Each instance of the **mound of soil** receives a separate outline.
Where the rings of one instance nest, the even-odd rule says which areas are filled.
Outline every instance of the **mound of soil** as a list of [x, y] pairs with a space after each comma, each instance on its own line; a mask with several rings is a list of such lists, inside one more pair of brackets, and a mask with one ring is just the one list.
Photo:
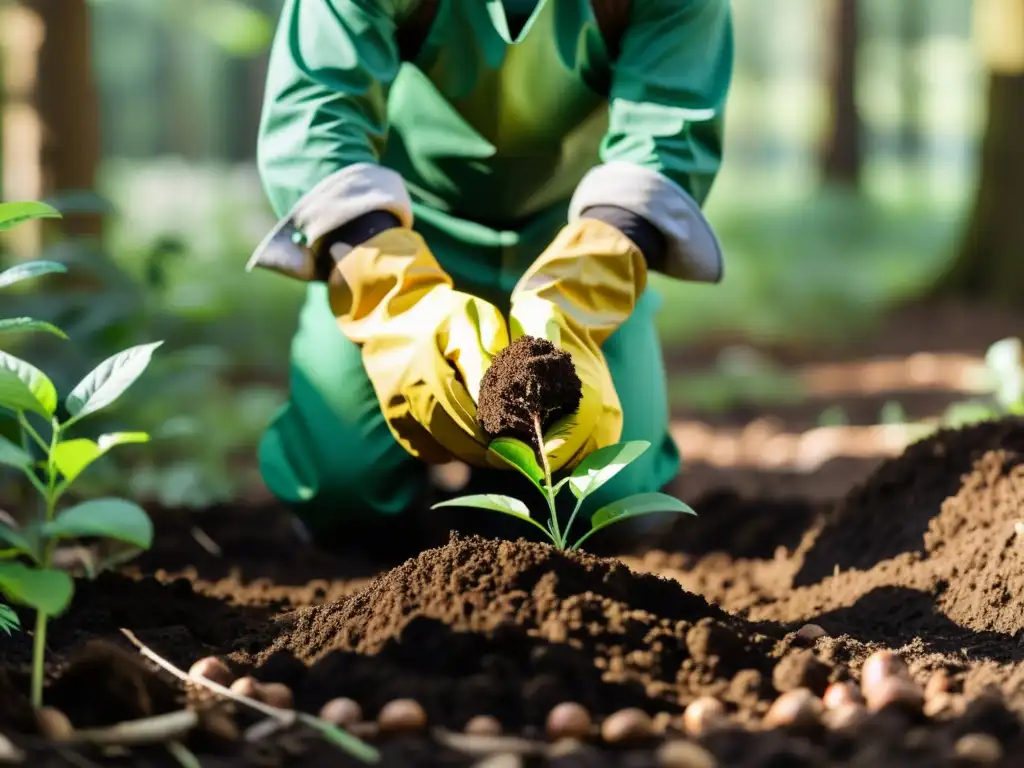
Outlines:
[[333, 697], [346, 696], [360, 701], [371, 714], [392, 698], [414, 697], [425, 706], [432, 721], [458, 728], [476, 714], [490, 714], [512, 727], [540, 726], [553, 706], [567, 700], [582, 703], [596, 714], [607, 714], [626, 706], [673, 713], [700, 694], [710, 694], [751, 710], [772, 696], [773, 639], [668, 580], [633, 572], [616, 560], [559, 551], [547, 545], [524, 541], [498, 541], [454, 535], [446, 546], [428, 551], [393, 570], [347, 600], [299, 611], [264, 653], [232, 658], [262, 665], [261, 674], [292, 685], [303, 705], [314, 709]]
[[[1012, 692], [1024, 678], [1018, 642], [1024, 635], [1024, 529], [1024, 419], [1012, 418], [938, 432], [910, 447], [901, 456], [884, 462], [869, 478], [823, 514], [806, 505], [803, 514], [791, 504], [776, 506], [775, 517], [783, 531], [776, 551], [758, 550], [742, 543], [766, 535], [765, 520], [753, 513], [771, 511], [770, 507], [724, 495], [701, 506], [701, 517], [691, 523], [694, 538], [689, 547], [679, 545], [682, 528], [665, 541], [662, 553], [647, 553], [637, 566], [673, 574], [684, 586], [749, 619], [797, 624], [813, 620], [833, 636], [822, 651], [835, 661], [858, 663], [872, 646], [902, 648], [923, 674], [939, 666], [958, 672], [958, 684], [974, 694], [993, 684]], [[732, 529], [716, 546], [707, 546], [708, 534], [701, 526], [713, 531]], [[798, 542], [793, 535], [792, 523], [804, 519], [808, 525]]]

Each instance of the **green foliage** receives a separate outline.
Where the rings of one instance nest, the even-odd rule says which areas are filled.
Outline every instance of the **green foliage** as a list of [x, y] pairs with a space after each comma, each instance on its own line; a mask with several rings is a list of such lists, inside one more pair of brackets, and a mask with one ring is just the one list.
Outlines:
[[959, 427], [1012, 415], [1024, 415], [1024, 346], [1019, 339], [1010, 337], [994, 342], [986, 352], [985, 384], [987, 397], [967, 400], [951, 404], [940, 419], [943, 425], [949, 427]]
[[[21, 470], [43, 500], [40, 513], [20, 528], [9, 522], [0, 522], [0, 541], [5, 546], [0, 555], [0, 592], [10, 601], [36, 610], [32, 683], [32, 704], [41, 706], [47, 618], [61, 614], [71, 602], [75, 586], [69, 574], [51, 567], [55, 548], [62, 540], [93, 537], [119, 541], [139, 551], [152, 546], [153, 525], [144, 510], [133, 502], [116, 498], [97, 498], [60, 510], [57, 505], [83, 471], [117, 445], [146, 442], [149, 436], [140, 432], [121, 432], [102, 435], [96, 440], [66, 437], [70, 426], [114, 403], [144, 372], [156, 348], [163, 342], [139, 345], [113, 355], [92, 370], [71, 391], [63, 403], [68, 416], [61, 420], [57, 387], [42, 370], [7, 352], [0, 351], [0, 408], [13, 414], [20, 428], [21, 445], [0, 436], [0, 463]], [[20, 219], [49, 215], [47, 206], [22, 204], [17, 208], [5, 214]], [[61, 271], [37, 264], [8, 278], [8, 283], [49, 271]], [[0, 627], [10, 630], [9, 610], [0, 615]]]
[[[645, 441], [630, 441], [602, 448], [588, 455], [572, 473], [553, 484], [546, 455], [542, 454], [543, 467], [531, 446], [511, 438], [497, 438], [488, 448], [512, 468], [518, 471], [538, 489], [547, 501], [550, 515], [547, 527], [532, 518], [527, 505], [518, 499], [494, 494], [469, 495], [439, 503], [433, 507], [466, 507], [487, 510], [513, 516], [540, 528], [558, 549], [577, 550], [593, 534], [611, 525], [628, 519], [656, 513], [669, 512], [696, 515], [695, 510], [679, 500], [664, 493], [645, 493], [629, 496], [601, 507], [591, 517], [591, 529], [571, 544], [569, 534], [584, 501], [644, 453], [651, 445]], [[564, 530], [560, 529], [555, 503], [556, 497], [566, 485], [578, 500]]]
[[6, 605], [0, 604], [0, 631], [4, 632], [9, 636], [16, 630], [20, 630], [20, 621], [17, 615], [11, 607]]

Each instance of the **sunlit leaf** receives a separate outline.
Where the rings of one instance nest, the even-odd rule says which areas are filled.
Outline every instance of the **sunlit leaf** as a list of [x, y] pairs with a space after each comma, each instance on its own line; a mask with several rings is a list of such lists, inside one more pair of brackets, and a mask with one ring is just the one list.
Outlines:
[[53, 384], [47, 376], [27, 362], [0, 350], [0, 407], [6, 407], [15, 410], [29, 411], [37, 413], [48, 419], [53, 415], [57, 404], [57, 393]]
[[593, 534], [613, 524], [632, 518], [658, 513], [676, 513], [696, 515], [695, 511], [688, 505], [676, 498], [666, 494], [654, 492], [633, 495], [604, 506], [595, 512], [591, 519], [591, 530], [580, 538], [572, 548], [577, 549]]
[[523, 442], [513, 438], [502, 437], [494, 440], [488, 445], [489, 450], [495, 454], [526, 477], [543, 492], [543, 485], [545, 481], [545, 474], [538, 461], [535, 452], [532, 447]]
[[89, 465], [102, 456], [103, 452], [95, 441], [87, 438], [77, 438], [59, 442], [51, 452], [51, 456], [57, 468], [69, 483], [79, 476]]
[[595, 492], [647, 450], [651, 444], [646, 441], [630, 441], [599, 449], [590, 454], [576, 467], [569, 480], [571, 490], [577, 499], [582, 499]]
[[59, 328], [51, 323], [27, 317], [20, 317], [16, 318], [10, 318], [0, 319], [0, 334], [9, 334], [33, 332], [43, 332], [52, 334], [64, 339], [68, 338], [66, 334]]
[[62, 214], [53, 207], [41, 202], [30, 201], [26, 202], [18, 202], [0, 203], [0, 231], [6, 230], [28, 221], [36, 219], [49, 218], [60, 218]]
[[152, 545], [153, 527], [150, 518], [140, 506], [131, 501], [115, 498], [101, 498], [84, 502], [63, 511], [43, 527], [43, 534], [47, 538], [101, 537], [121, 541], [146, 550]]
[[149, 439], [149, 434], [142, 432], [120, 432], [101, 435], [96, 442], [87, 438], [79, 438], [63, 441], [57, 444], [51, 454], [58, 469], [69, 483], [74, 481], [86, 468], [104, 455], [111, 449], [119, 445], [135, 443], [146, 443]]
[[481, 509], [510, 515], [531, 523], [537, 527], [550, 537], [550, 533], [539, 523], [530, 516], [529, 510], [525, 504], [517, 499], [506, 496], [494, 494], [482, 494], [465, 496], [432, 505], [432, 509], [447, 507], [461, 507]]
[[10, 466], [20, 468], [25, 468], [31, 465], [32, 461], [32, 457], [20, 447], [5, 437], [0, 436], [0, 463]]
[[0, 272], [0, 288], [5, 288], [18, 282], [47, 274], [67, 272], [66, 266], [58, 262], [43, 260], [37, 260], [19, 264]]
[[17, 562], [0, 562], [0, 591], [12, 601], [32, 607], [49, 616], [56, 616], [62, 613], [70, 603], [74, 586], [70, 576], [62, 571], [32, 568]]
[[128, 389], [148, 367], [153, 353], [164, 342], [154, 342], [133, 347], [112, 356], [100, 364], [77, 385], [68, 396], [65, 403], [69, 413], [76, 420], [110, 405]]

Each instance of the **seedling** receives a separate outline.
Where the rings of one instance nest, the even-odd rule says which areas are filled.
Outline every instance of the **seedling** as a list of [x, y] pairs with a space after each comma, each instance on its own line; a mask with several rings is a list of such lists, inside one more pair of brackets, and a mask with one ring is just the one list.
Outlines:
[[[568, 475], [555, 482], [548, 457], [570, 427], [581, 400], [582, 386], [569, 355], [543, 340], [523, 335], [496, 356], [481, 382], [478, 417], [482, 430], [491, 439], [487, 449], [505, 464], [521, 473], [544, 496], [550, 516], [546, 526], [533, 518], [527, 505], [519, 499], [497, 494], [470, 495], [438, 503], [434, 507], [466, 507], [484, 509], [514, 516], [538, 527], [558, 549], [577, 550], [594, 533], [618, 522], [659, 512], [672, 512], [696, 515], [692, 508], [672, 496], [655, 492], [635, 494], [603, 506], [591, 516], [591, 529], [573, 542], [570, 537], [573, 524], [585, 501], [651, 447], [647, 441], [629, 441], [599, 449], [590, 454]], [[560, 528], [555, 499], [567, 485], [577, 500], [564, 529]]]
[[[96, 439], [67, 437], [70, 427], [115, 402], [147, 368], [154, 350], [163, 342], [135, 346], [108, 358], [77, 384], [63, 402], [67, 417], [62, 420], [58, 413], [58, 394], [51, 379], [26, 361], [0, 350], [0, 407], [14, 414], [21, 432], [21, 445], [0, 436], [0, 463], [21, 470], [43, 500], [38, 516], [21, 527], [0, 521], [0, 590], [10, 601], [36, 609], [31, 692], [33, 706], [41, 706], [48, 617], [60, 615], [70, 604], [75, 585], [67, 573], [52, 567], [53, 554], [60, 540], [82, 537], [101, 537], [125, 543], [139, 550], [151, 547], [153, 532], [151, 521], [138, 504], [119, 498], [92, 499], [59, 511], [57, 506], [76, 478], [90, 465], [118, 445], [148, 442], [148, 435], [142, 432], [122, 432], [103, 435]], [[27, 219], [50, 215], [51, 208], [39, 204], [21, 203], [0, 206], [0, 230]], [[7, 284], [35, 275], [64, 269], [29, 263], [0, 274], [0, 283]], [[58, 329], [24, 318], [17, 320], [17, 330], [42, 330], [64, 336]], [[31, 420], [41, 418], [49, 427], [46, 440]], [[0, 629], [9, 626], [10, 608], [0, 612]]]

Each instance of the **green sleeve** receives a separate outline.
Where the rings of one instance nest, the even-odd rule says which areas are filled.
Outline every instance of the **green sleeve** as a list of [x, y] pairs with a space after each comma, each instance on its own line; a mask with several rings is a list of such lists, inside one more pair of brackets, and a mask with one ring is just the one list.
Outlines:
[[401, 175], [378, 164], [388, 133], [387, 96], [402, 64], [395, 38], [395, 20], [405, 0], [285, 0], [271, 50], [258, 138], [257, 161], [263, 186], [279, 221], [252, 255], [248, 268], [261, 267], [304, 280], [312, 279], [315, 272], [309, 249], [296, 244], [313, 245], [326, 234], [370, 211], [386, 210], [395, 214], [403, 224], [412, 225], [411, 203]]
[[650, 220], [670, 239], [670, 275], [682, 279], [716, 283], [722, 276], [722, 258], [718, 241], [700, 211], [722, 162], [723, 114], [732, 76], [733, 46], [730, 0], [634, 0], [629, 27], [625, 32], [613, 71], [609, 99], [609, 125], [600, 150], [601, 164], [580, 183], [571, 207], [574, 215], [593, 205], [618, 205]]
[[303, 196], [332, 174], [358, 163], [377, 163], [387, 136], [386, 104], [389, 87], [399, 72], [400, 61], [394, 37], [395, 30], [389, 7], [376, 0], [285, 0], [271, 51], [258, 139], [258, 165], [267, 194], [278, 217], [286, 215]]

